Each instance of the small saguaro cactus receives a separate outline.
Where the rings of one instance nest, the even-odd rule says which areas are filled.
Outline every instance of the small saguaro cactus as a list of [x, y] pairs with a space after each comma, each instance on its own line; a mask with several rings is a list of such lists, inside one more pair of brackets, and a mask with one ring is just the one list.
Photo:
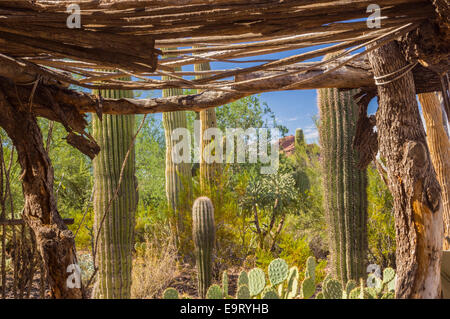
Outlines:
[[197, 266], [198, 276], [198, 293], [201, 298], [205, 298], [207, 290], [211, 283], [212, 275], [212, 268], [213, 250], [215, 237], [214, 209], [210, 199], [206, 197], [199, 197], [194, 202], [192, 211], [193, 229], [193, 237], [195, 248]]

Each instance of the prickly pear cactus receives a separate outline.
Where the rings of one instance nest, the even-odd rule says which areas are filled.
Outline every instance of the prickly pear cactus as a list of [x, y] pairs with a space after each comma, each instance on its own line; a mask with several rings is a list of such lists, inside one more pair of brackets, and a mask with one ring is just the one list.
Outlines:
[[223, 299], [224, 297], [224, 295], [222, 289], [217, 285], [212, 285], [207, 291], [206, 295], [206, 299]]
[[351, 291], [348, 295], [348, 299], [360, 299], [361, 293], [361, 288], [359, 287], [357, 287], [352, 290]]
[[251, 298], [250, 291], [247, 285], [243, 284], [245, 285], [240, 285], [237, 290], [236, 297], [236, 299], [249, 299]]
[[173, 288], [168, 288], [164, 291], [163, 295], [163, 299], [179, 299], [179, 295], [177, 290]]
[[305, 277], [310, 277], [314, 279], [315, 281], [315, 274], [316, 262], [314, 257], [311, 256], [307, 258], [306, 264]]
[[360, 282], [360, 286], [355, 288], [349, 293], [348, 298], [349, 299], [368, 299], [369, 297], [366, 289], [364, 286], [364, 281], [361, 277]]
[[225, 296], [228, 296], [228, 290], [229, 284], [227, 271], [224, 271], [222, 275], [222, 289]]
[[246, 271], [241, 271], [240, 275], [239, 273], [238, 282], [238, 286], [245, 285], [247, 285], [247, 287], [249, 283], [248, 279], [248, 275]]
[[212, 269], [213, 249], [215, 238], [215, 234], [214, 211], [212, 203], [210, 199], [206, 197], [200, 197], [194, 202], [192, 214], [193, 222], [193, 237], [195, 246], [198, 275], [198, 292], [200, 297], [205, 298], [207, 290], [211, 283], [212, 275]]
[[280, 299], [279, 295], [277, 293], [273, 287], [266, 287], [262, 293], [262, 299]]
[[266, 281], [265, 280], [265, 274], [263, 270], [259, 268], [253, 268], [248, 274], [249, 286], [250, 294], [251, 296], [255, 296], [262, 292], [265, 286]]
[[395, 270], [391, 268], [385, 268], [383, 272], [383, 284], [387, 284], [394, 280], [394, 279], [396, 275]]
[[287, 299], [291, 299], [295, 297], [297, 295], [298, 289], [298, 285], [299, 273], [298, 268], [294, 266], [290, 268], [287, 282], [286, 297]]
[[303, 299], [307, 299], [312, 297], [316, 289], [315, 282], [315, 280], [314, 279], [310, 277], [306, 277], [303, 281], [301, 287], [301, 296]]
[[343, 289], [342, 284], [338, 281], [334, 279], [330, 279], [324, 283], [323, 292], [325, 299], [342, 299], [343, 293]]
[[316, 299], [325, 299], [323, 293], [324, 292], [320, 292], [316, 295]]
[[356, 281], [352, 280], [349, 280], [346, 285], [345, 290], [343, 292], [343, 299], [348, 299], [352, 290], [356, 288], [358, 286]]
[[269, 278], [269, 279], [273, 287], [281, 283], [287, 279], [289, 273], [289, 269], [287, 264], [285, 260], [279, 258], [274, 260], [269, 264], [268, 270]]

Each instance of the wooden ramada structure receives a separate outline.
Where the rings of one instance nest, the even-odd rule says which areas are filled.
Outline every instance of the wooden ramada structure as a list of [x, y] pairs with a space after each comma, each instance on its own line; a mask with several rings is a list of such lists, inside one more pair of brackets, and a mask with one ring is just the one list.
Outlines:
[[[198, 110], [218, 106], [258, 92], [334, 87], [343, 89], [360, 88], [361, 113], [358, 125], [359, 133], [354, 145], [366, 154], [365, 166], [377, 151], [385, 158], [389, 186], [394, 197], [397, 235], [397, 265], [398, 281], [396, 292], [397, 298], [437, 298], [439, 294], [439, 276], [443, 237], [443, 221], [440, 188], [432, 165], [416, 100], [416, 93], [443, 91], [449, 116], [448, 85], [450, 33], [449, 4], [446, 0], [138, 0], [97, 0], [67, 1], [24, 0], [0, 2], [0, 125], [14, 142], [23, 171], [21, 176], [25, 201], [23, 217], [35, 234], [38, 250], [42, 256], [53, 298], [82, 298], [82, 289], [67, 289], [67, 266], [75, 262], [75, 249], [73, 235], [66, 227], [58, 211], [53, 192], [53, 168], [44, 147], [36, 117], [43, 117], [62, 123], [68, 132], [67, 142], [92, 158], [100, 151], [95, 141], [86, 131], [85, 113], [110, 114], [127, 114], [168, 112], [178, 110]], [[139, 99], [105, 99], [70, 89], [69, 84], [91, 89], [108, 88], [114, 89], [145, 90], [169, 88], [199, 89], [203, 93], [163, 98]], [[196, 72], [175, 71], [175, 67], [207, 61], [238, 62], [244, 57], [256, 66]], [[276, 60], [270, 60], [257, 56], [321, 45], [318, 49]], [[369, 28], [367, 7], [374, 2], [382, 9], [379, 28]], [[67, 10], [70, 4], [79, 4], [81, 28], [69, 28], [65, 22], [74, 11]], [[377, 94], [380, 107], [375, 118], [366, 118], [365, 111], [368, 103]], [[332, 52], [340, 52], [336, 57], [320, 62], [303, 62]], [[129, 82], [117, 79], [130, 74], [138, 81]], [[174, 57], [164, 58], [161, 50], [169, 48]], [[205, 76], [194, 80], [182, 78], [200, 73]], [[154, 79], [163, 75], [170, 76], [169, 80]], [[98, 71], [112, 68], [117, 72]]]

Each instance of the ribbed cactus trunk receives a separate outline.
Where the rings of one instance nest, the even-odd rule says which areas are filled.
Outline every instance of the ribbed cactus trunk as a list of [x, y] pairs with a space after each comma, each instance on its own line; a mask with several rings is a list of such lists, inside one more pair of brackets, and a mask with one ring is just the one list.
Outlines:
[[[210, 109], [203, 110], [199, 112], [200, 118], [201, 143], [200, 154], [201, 154], [200, 161], [200, 186], [203, 195], [212, 195], [208, 193], [216, 183], [221, 170], [221, 163], [209, 163], [204, 159], [205, 150], [207, 154], [211, 153], [207, 150], [214, 148], [214, 153], [220, 145], [217, 140], [205, 140], [204, 135], [206, 130], [217, 127], [217, 121], [215, 108], [208, 108]], [[199, 64], [195, 64], [194, 67], [195, 71], [207, 71], [211, 69], [209, 62]], [[198, 79], [206, 76], [199, 75], [195, 77]], [[216, 143], [215, 145], [210, 143]]]
[[365, 274], [365, 264], [367, 249], [367, 198], [366, 191], [367, 179], [366, 170], [360, 170], [357, 165], [359, 159], [358, 152], [353, 149], [352, 145], [357, 117], [358, 107], [352, 97], [357, 92], [355, 90], [340, 92], [336, 89], [319, 89], [318, 94], [318, 102], [321, 123], [319, 128], [323, 174], [324, 196], [326, 216], [330, 232], [329, 238], [334, 276], [344, 282], [352, 279], [357, 280]]
[[[119, 299], [117, 298], [130, 298], [132, 257], [135, 221], [135, 213], [137, 202], [137, 184], [135, 176], [135, 157], [133, 148], [128, 159], [123, 173], [123, 177], [117, 199], [113, 201], [108, 212], [107, 207], [117, 188], [124, 159], [132, 141], [134, 130], [135, 119], [134, 115], [104, 115], [101, 121], [97, 115], [93, 115], [93, 135], [102, 150], [93, 161], [95, 195], [94, 200], [94, 211], [95, 215], [94, 226], [95, 234], [99, 233], [96, 258], [96, 262], [99, 268], [98, 275], [93, 294], [95, 298]], [[102, 97], [109, 98], [129, 98], [133, 96], [132, 91], [108, 90], [101, 90]], [[106, 216], [101, 226], [101, 223], [104, 215]]]
[[[166, 182], [166, 193], [169, 211], [172, 215], [172, 227], [174, 231], [175, 239], [178, 246], [180, 246], [180, 236], [184, 229], [185, 217], [184, 215], [189, 213], [192, 193], [191, 188], [192, 178], [191, 163], [174, 163], [172, 151], [175, 144], [180, 141], [172, 140], [174, 130], [180, 128], [187, 128], [186, 111], [176, 111], [163, 113], [163, 124], [165, 132], [166, 154], [166, 168], [165, 172]], [[183, 95], [183, 89], [173, 88], [171, 89], [164, 89], [162, 93], [164, 97]], [[170, 78], [163, 76], [163, 80]], [[181, 70], [181, 68], [176, 68], [176, 70]], [[170, 55], [166, 55], [168, 58]]]
[[207, 290], [211, 284], [212, 276], [213, 248], [214, 248], [215, 236], [214, 209], [211, 200], [206, 197], [200, 197], [194, 202], [192, 211], [193, 225], [193, 238], [195, 246], [195, 250], [198, 276], [198, 293], [200, 298], [205, 298]]

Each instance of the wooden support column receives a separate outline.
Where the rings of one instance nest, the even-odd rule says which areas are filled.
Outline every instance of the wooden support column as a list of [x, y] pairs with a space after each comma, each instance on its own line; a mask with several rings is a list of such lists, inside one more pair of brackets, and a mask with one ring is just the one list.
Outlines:
[[[441, 192], [431, 160], [415, 94], [415, 88], [412, 72], [408, 72], [399, 78], [395, 80], [397, 74], [380, 80], [386, 83], [378, 85], [379, 106], [376, 116], [379, 149], [381, 156], [386, 162], [389, 187], [394, 199], [395, 220], [397, 249], [396, 253], [397, 275], [396, 298], [440, 298], [440, 264], [442, 252], [443, 230]], [[369, 58], [375, 77], [386, 76], [406, 67], [407, 63], [395, 40], [369, 53]]]
[[442, 191], [443, 220], [444, 224], [444, 233], [443, 250], [450, 250], [450, 142], [444, 127], [443, 124], [443, 114], [438, 96], [434, 93], [424, 93], [419, 95], [419, 99], [424, 117], [427, 130], [427, 140], [430, 151], [431, 159], [437, 175]]
[[75, 243], [73, 234], [67, 228], [58, 212], [53, 190], [53, 169], [48, 155], [44, 148], [42, 135], [35, 116], [31, 111], [28, 104], [14, 108], [0, 88], [0, 125], [7, 133], [17, 150], [19, 162], [22, 168], [21, 178], [25, 202], [23, 212], [23, 218], [35, 234], [37, 247], [42, 257], [47, 277], [49, 281], [50, 293], [53, 298], [82, 298], [82, 288], [68, 288], [67, 281], [70, 274], [67, 270], [68, 266], [76, 263]]

